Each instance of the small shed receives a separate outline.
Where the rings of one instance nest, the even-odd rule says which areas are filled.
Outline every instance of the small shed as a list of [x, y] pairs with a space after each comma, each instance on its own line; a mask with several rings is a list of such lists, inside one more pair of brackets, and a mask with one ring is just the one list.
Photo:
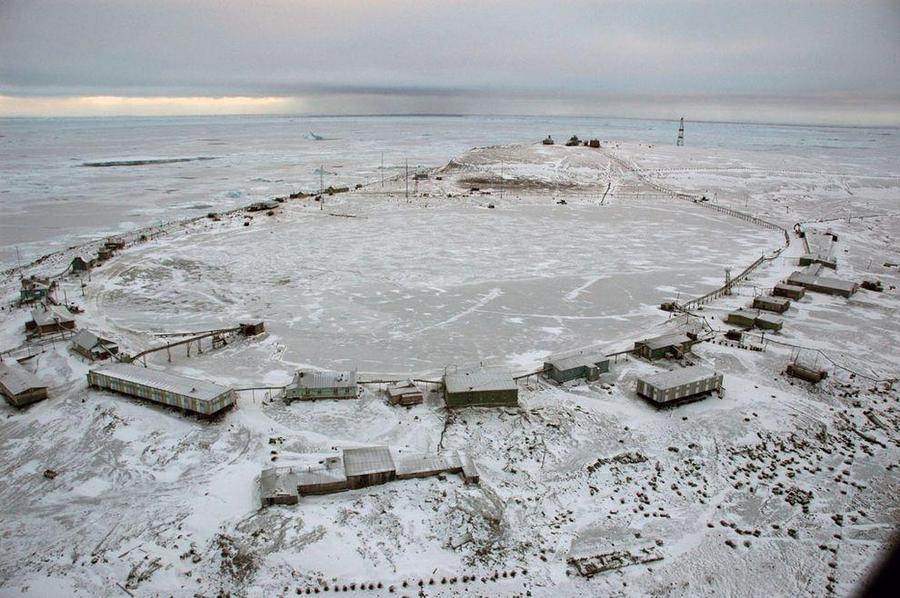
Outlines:
[[74, 330], [76, 326], [75, 318], [67, 308], [50, 304], [52, 305], [40, 305], [31, 311], [31, 320], [25, 324], [26, 332], [32, 335], [40, 335], [47, 334], [69, 330]]
[[754, 324], [757, 328], [765, 330], [780, 331], [783, 326], [783, 319], [769, 314], [761, 313], [756, 317]]
[[476, 406], [518, 406], [518, 386], [510, 373], [502, 370], [478, 367], [478, 368], [446, 372], [444, 376], [445, 402], [449, 408]]
[[544, 375], [559, 383], [563, 383], [573, 380], [583, 378], [589, 381], [599, 380], [600, 375], [609, 371], [609, 358], [605, 356], [604, 351], [596, 347], [589, 348], [563, 353], [546, 358], [543, 365], [544, 369]]
[[88, 385], [152, 401], [204, 416], [212, 416], [235, 404], [237, 395], [233, 389], [205, 381], [124, 363], [113, 363], [90, 371], [87, 375]]
[[71, 349], [77, 353], [93, 361], [105, 359], [118, 354], [119, 348], [117, 344], [101, 337], [86, 329], [81, 329], [75, 336], [72, 342]]
[[542, 142], [543, 145], [554, 145], [555, 143], [551, 136], [549, 134]]
[[90, 268], [90, 263], [80, 256], [75, 256], [72, 260], [70, 266], [73, 273], [84, 272], [88, 271]]
[[757, 312], [744, 309], [738, 309], [727, 314], [725, 318], [725, 323], [749, 329], [753, 327], [757, 317]]
[[357, 399], [357, 371], [324, 371], [301, 369], [296, 372], [292, 381], [285, 389], [284, 398], [287, 402], [298, 400], [339, 399]]
[[861, 288], [875, 292], [883, 292], [884, 288], [883, 284], [880, 280], [876, 279], [864, 279], [861, 283]]
[[784, 297], [795, 300], [801, 299], [805, 294], [805, 289], [801, 286], [782, 283], [777, 283], [773, 289], [772, 294], [773, 296]]
[[297, 504], [299, 499], [298, 485], [298, 477], [292, 467], [274, 467], [262, 471], [260, 477], [260, 493], [262, 506], [271, 506], [275, 504], [283, 504], [292, 505]]
[[424, 401], [424, 396], [422, 392], [411, 379], [395, 384], [389, 385], [387, 389], [390, 404], [395, 405], [410, 406], [420, 404]]
[[126, 247], [126, 242], [124, 238], [118, 237], [110, 237], [105, 240], [104, 247], [113, 251], [123, 249]]
[[652, 361], [666, 357], [670, 355], [677, 356], [682, 354], [688, 352], [695, 341], [686, 334], [682, 333], [672, 333], [636, 341], [633, 350], [633, 352], [644, 358]]
[[789, 298], [774, 296], [756, 296], [752, 304], [752, 307], [758, 309], [778, 313], [783, 313], [789, 309], [791, 302]]
[[344, 472], [346, 476], [348, 487], [352, 489], [381, 484], [391, 481], [395, 478], [396, 470], [389, 448], [381, 446], [347, 449], [343, 451]]
[[258, 320], [259, 321], [245, 322], [239, 324], [241, 334], [245, 336], [255, 336], [264, 333], [265, 329], [264, 321]]
[[444, 473], [462, 473], [462, 463], [458, 453], [453, 452], [442, 455], [430, 454], [400, 454], [396, 461], [396, 479], [400, 480], [405, 479], [430, 477]]
[[55, 285], [49, 279], [36, 277], [32, 277], [21, 279], [20, 300], [21, 303], [29, 303], [41, 300], [49, 296]]
[[833, 270], [837, 269], [836, 257], [828, 255], [823, 255], [811, 253], [800, 255], [799, 262], [798, 262], [800, 266], [808, 266], [814, 264], [819, 264]]
[[46, 399], [48, 386], [39, 380], [15, 361], [0, 361], [0, 391], [11, 405], [20, 407]]
[[673, 404], [698, 398], [704, 395], [721, 389], [724, 376], [706, 367], [696, 366], [691, 366], [677, 370], [661, 372], [648, 376], [638, 377], [637, 386], [637, 393], [659, 405]]
[[114, 251], [106, 247], [102, 247], [98, 249], [97, 260], [101, 262], [110, 259], [113, 255]]

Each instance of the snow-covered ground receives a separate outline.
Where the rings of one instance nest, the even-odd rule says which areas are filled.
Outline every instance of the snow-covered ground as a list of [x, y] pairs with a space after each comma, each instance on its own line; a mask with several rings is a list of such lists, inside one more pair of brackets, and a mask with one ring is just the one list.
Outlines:
[[[86, 308], [78, 322], [119, 340], [130, 353], [160, 342], [149, 333], [209, 328], [250, 318], [264, 318], [269, 334], [189, 357], [182, 350], [151, 359], [151, 366], [241, 386], [285, 384], [296, 365], [359, 368], [367, 373], [436, 376], [445, 364], [482, 362], [533, 371], [546, 353], [600, 341], [615, 351], [643, 335], [705, 323], [713, 330], [726, 330], [722, 316], [793, 272], [803, 246], [798, 238], [734, 291], [688, 316], [659, 312], [658, 303], [702, 294], [721, 284], [725, 265], [739, 269], [783, 246], [784, 235], [659, 192], [660, 186], [697, 194], [785, 226], [822, 217], [837, 235], [838, 277], [882, 279], [886, 292], [860, 291], [850, 299], [811, 294], [790, 307], [783, 332], [740, 344], [717, 337], [696, 347], [692, 360], [725, 373], [723, 396], [660, 411], [635, 396], [634, 381], [639, 374], [682, 366], [620, 357], [598, 383], [558, 386], [531, 377], [520, 386], [520, 408], [446, 411], [437, 392], [412, 409], [390, 407], [377, 386], [368, 386], [358, 401], [283, 404], [264, 391], [242, 392], [237, 408], [211, 423], [84, 387], [88, 366], [57, 342], [26, 364], [52, 385], [50, 399], [22, 411], [0, 406], [0, 462], [6, 483], [0, 490], [0, 593], [8, 594], [137, 595], [279, 595], [340, 590], [351, 595], [485, 595], [849, 595], [881, 556], [898, 522], [898, 390], [886, 383], [900, 372], [897, 269], [900, 178], [890, 161], [842, 162], [829, 153], [656, 147], [623, 142], [596, 149], [510, 145], [468, 151], [415, 185], [408, 201], [403, 181], [380, 182], [324, 201], [297, 198], [243, 226], [245, 214], [195, 222], [128, 249], [90, 275], [83, 298], [76, 278], [62, 284], [68, 298]], [[302, 498], [298, 506], [259, 509], [256, 480], [263, 466], [307, 462], [339, 448], [376, 444], [414, 451], [467, 450], [481, 471], [481, 484], [467, 487], [455, 477], [408, 480], [339, 494]], [[652, 548], [662, 559], [584, 578], [568, 564], [569, 557]], [[781, 375], [792, 358], [828, 369], [830, 378], [815, 387]], [[20, 345], [25, 311], [4, 312], [0, 350]], [[68, 256], [59, 255], [32, 268], [57, 272]], [[5, 300], [16, 290], [13, 278], [2, 286]], [[52, 481], [41, 474], [48, 467], [60, 472]]]

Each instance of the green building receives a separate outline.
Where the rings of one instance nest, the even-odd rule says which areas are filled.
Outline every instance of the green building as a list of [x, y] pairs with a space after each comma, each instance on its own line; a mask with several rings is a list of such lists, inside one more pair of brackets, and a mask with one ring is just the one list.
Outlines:
[[518, 406], [518, 387], [515, 381], [509, 373], [502, 370], [483, 368], [446, 372], [444, 376], [445, 402], [448, 408], [476, 406]]

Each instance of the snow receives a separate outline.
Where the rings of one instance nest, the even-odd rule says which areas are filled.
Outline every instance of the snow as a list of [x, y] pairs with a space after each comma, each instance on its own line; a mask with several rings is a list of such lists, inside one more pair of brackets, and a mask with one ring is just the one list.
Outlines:
[[[76, 320], [132, 353], [160, 342], [150, 332], [196, 330], [261, 317], [268, 334], [237, 340], [224, 348], [151, 357], [153, 367], [241, 388], [286, 384], [297, 367], [352, 368], [383, 376], [436, 375], [447, 365], [479, 364], [532, 372], [548, 354], [592, 344], [626, 349], [637, 339], [684, 330], [703, 318], [716, 336], [695, 346], [690, 362], [726, 374], [721, 395], [667, 410], [657, 410], [635, 395], [635, 379], [674, 365], [618, 356], [599, 381], [560, 386], [532, 377], [519, 383], [520, 408], [447, 410], [431, 384], [421, 406], [389, 407], [381, 385], [366, 385], [358, 400], [284, 404], [269, 390], [241, 391], [237, 407], [212, 422], [144, 402], [85, 388], [88, 365], [63, 342], [39, 345], [26, 365], [50, 385], [50, 398], [21, 411], [0, 405], [0, 462], [6, 483], [0, 489], [0, 594], [111, 595], [126, 587], [136, 595], [278, 595], [347, 585], [349, 595], [417, 594], [420, 580], [427, 595], [648, 595], [851, 595], [887, 548], [898, 518], [898, 390], [886, 382], [900, 372], [899, 283], [900, 259], [896, 169], [885, 143], [865, 141], [865, 153], [849, 147], [661, 147], [623, 141], [594, 149], [505, 145], [441, 158], [460, 164], [418, 184], [418, 196], [406, 201], [403, 180], [326, 198], [292, 200], [245, 228], [243, 213], [187, 224], [125, 250], [91, 274], [82, 298], [78, 278], [61, 282], [70, 299], [86, 309]], [[722, 283], [724, 264], [738, 269], [783, 245], [783, 235], [659, 192], [659, 185], [699, 194], [781, 224], [834, 217], [839, 278], [881, 278], [886, 292], [858, 291], [851, 299], [808, 293], [783, 314], [782, 331], [725, 341], [723, 317], [790, 275], [804, 249], [798, 239], [733, 290], [687, 317], [659, 311], [659, 303], [704, 294]], [[480, 485], [465, 485], [455, 476], [399, 481], [259, 510], [258, 472], [274, 465], [314, 462], [340, 449], [369, 446], [407, 452], [466, 451], [481, 471]], [[663, 558], [582, 579], [568, 564], [568, 556], [609, 549], [635, 551], [651, 545]], [[0, 351], [23, 353], [25, 310], [13, 309], [0, 318]], [[828, 378], [815, 387], [781, 374], [793, 358], [828, 369]], [[115, 188], [149, 177], [147, 168], [214, 167], [211, 162], [142, 166], [139, 175], [111, 167], [86, 170], [121, 173]], [[30, 267], [28, 273], [55, 273], [67, 260], [63, 254]], [[771, 132], [773, 141], [801, 134], [817, 140], [829, 131]], [[12, 274], [0, 284], [3, 297], [15, 297], [18, 282]], [[595, 169], [609, 179], [606, 198], [589, 175]], [[490, 181], [470, 194], [472, 171]], [[347, 167], [337, 177], [351, 182], [362, 171]], [[335, 133], [316, 124], [325, 148]], [[129, 156], [80, 156], [80, 162]], [[206, 155], [183, 146], [180, 156]], [[170, 156], [146, 147], [142, 156]], [[242, 203], [266, 198], [245, 193]]]

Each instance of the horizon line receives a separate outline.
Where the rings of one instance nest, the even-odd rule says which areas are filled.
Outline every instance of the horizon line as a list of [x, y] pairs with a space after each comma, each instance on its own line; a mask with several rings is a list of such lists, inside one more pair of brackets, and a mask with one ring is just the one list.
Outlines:
[[[517, 113], [404, 112], [370, 113], [328, 113], [310, 112], [282, 113], [270, 112], [248, 113], [239, 112], [231, 113], [210, 113], [191, 114], [120, 114], [98, 115], [0, 115], [0, 120], [105, 120], [219, 118], [409, 118], [543, 118], [576, 119], [581, 118], [641, 121], [652, 121], [678, 123], [680, 118], [658, 117], [622, 116], [611, 114], [563, 114]], [[744, 120], [703, 118], [691, 119], [684, 117], [686, 123], [715, 124], [827, 128], [874, 129], [900, 129], [900, 124], [859, 124], [813, 123], [761, 120]]]

